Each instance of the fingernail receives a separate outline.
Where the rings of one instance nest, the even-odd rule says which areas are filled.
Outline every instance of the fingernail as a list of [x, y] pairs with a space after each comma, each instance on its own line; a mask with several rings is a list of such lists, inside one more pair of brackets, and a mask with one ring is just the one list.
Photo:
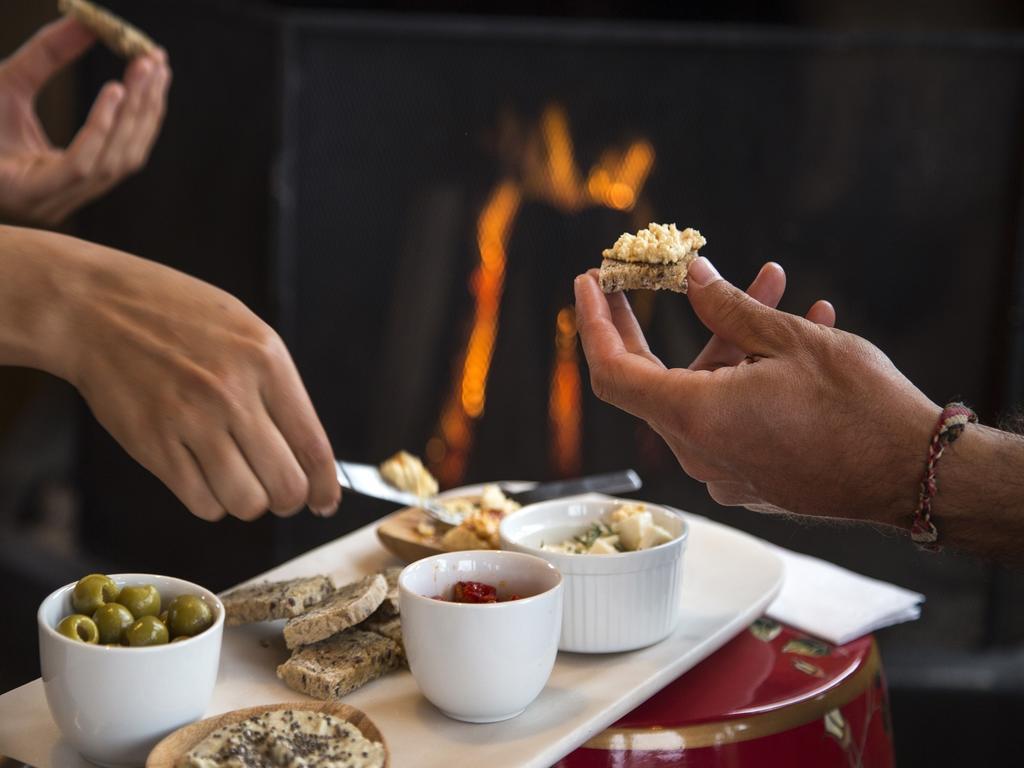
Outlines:
[[706, 257], [700, 256], [690, 263], [687, 272], [687, 277], [689, 281], [701, 287], [705, 286], [714, 281], [720, 278], [720, 274]]
[[338, 504], [335, 504], [329, 507], [316, 509], [311, 509], [314, 515], [322, 517], [331, 517], [336, 513], [338, 508]]

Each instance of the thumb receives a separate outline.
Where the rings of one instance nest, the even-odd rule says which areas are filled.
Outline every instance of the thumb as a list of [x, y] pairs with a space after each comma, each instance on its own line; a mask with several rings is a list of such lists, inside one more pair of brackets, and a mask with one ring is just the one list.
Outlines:
[[718, 337], [740, 349], [745, 353], [766, 355], [779, 350], [780, 332], [786, 324], [786, 315], [761, 303], [723, 279], [707, 258], [699, 257], [690, 263], [687, 273], [688, 295], [691, 304], [700, 321]]
[[15, 83], [27, 93], [34, 94], [57, 72], [79, 56], [95, 42], [95, 36], [83, 25], [71, 18], [62, 18], [41, 28], [8, 59], [6, 66]]

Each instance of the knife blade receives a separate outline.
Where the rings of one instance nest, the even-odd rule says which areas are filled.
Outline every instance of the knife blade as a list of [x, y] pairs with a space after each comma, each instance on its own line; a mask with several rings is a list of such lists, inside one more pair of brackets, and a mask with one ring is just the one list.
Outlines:
[[377, 466], [366, 464], [335, 460], [338, 481], [342, 488], [350, 490], [364, 496], [392, 502], [401, 506], [422, 508], [434, 518], [449, 525], [458, 525], [462, 520], [462, 516], [454, 513], [432, 499], [418, 497], [417, 495], [399, 490], [382, 478]]
[[642, 480], [634, 469], [625, 470], [564, 480], [541, 483], [528, 490], [512, 493], [503, 488], [504, 495], [524, 505], [591, 492], [612, 494], [617, 493], [626, 493], [638, 490], [642, 487]]

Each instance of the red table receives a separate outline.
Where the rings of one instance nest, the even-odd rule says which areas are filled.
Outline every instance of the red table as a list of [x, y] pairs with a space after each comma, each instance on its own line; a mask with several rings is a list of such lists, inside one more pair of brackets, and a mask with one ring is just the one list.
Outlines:
[[894, 764], [888, 696], [877, 647], [871, 636], [837, 647], [812, 638], [764, 617], [706, 660], [557, 764], [556, 768], [624, 768], [740, 766], [763, 768], [791, 768], [795, 766], [889, 768]]

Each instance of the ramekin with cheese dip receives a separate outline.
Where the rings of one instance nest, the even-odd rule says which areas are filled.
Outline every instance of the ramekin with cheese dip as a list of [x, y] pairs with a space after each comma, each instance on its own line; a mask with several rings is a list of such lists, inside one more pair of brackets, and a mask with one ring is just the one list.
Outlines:
[[673, 510], [654, 504], [587, 495], [529, 505], [505, 518], [499, 528], [501, 548], [544, 558], [559, 569], [564, 579], [564, 602], [559, 650], [589, 653], [629, 651], [650, 645], [666, 638], [678, 624], [684, 555], [688, 537], [688, 527], [683, 517]]

